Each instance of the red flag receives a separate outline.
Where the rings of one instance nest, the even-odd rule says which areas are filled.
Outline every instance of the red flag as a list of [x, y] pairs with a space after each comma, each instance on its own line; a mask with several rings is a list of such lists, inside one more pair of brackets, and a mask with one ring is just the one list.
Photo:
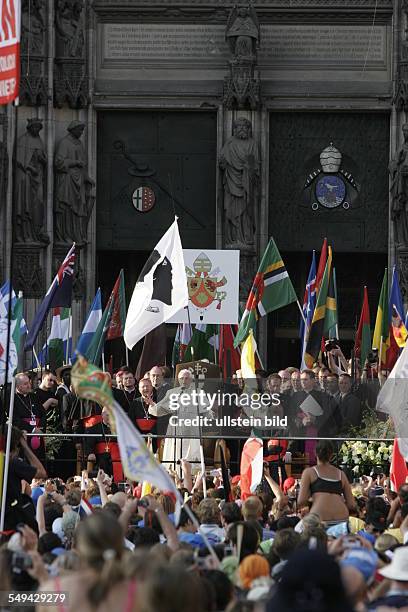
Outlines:
[[324, 240], [321, 251], [320, 256], [318, 268], [316, 276], [316, 297], [320, 289], [320, 287], [323, 277], [326, 265], [327, 257], [327, 238], [324, 238]]
[[113, 306], [110, 323], [107, 331], [106, 340], [110, 340], [122, 337], [126, 318], [125, 288], [124, 287], [124, 273], [122, 268], [114, 286], [109, 301], [113, 300]]
[[20, 69], [20, 35], [21, 5], [20, 0], [0, 0], [0, 105], [7, 104], [17, 98], [19, 91]]
[[354, 352], [356, 357], [360, 359], [361, 366], [363, 367], [366, 361], [368, 355], [371, 349], [370, 317], [369, 308], [367, 287], [364, 287], [364, 291], [363, 304], [355, 341]]
[[[235, 371], [240, 369], [240, 361], [241, 357], [239, 348], [234, 348], [234, 333], [231, 325], [221, 324], [219, 332], [219, 364], [222, 370], [224, 380], [230, 379]], [[238, 326], [234, 326], [236, 332]]]
[[408, 471], [406, 463], [404, 458], [401, 454], [397, 438], [395, 438], [394, 441], [392, 456], [390, 469], [390, 473], [391, 487], [393, 491], [397, 492], [400, 486], [405, 483], [408, 475]]
[[254, 495], [256, 488], [261, 482], [263, 474], [263, 443], [261, 439], [257, 438], [249, 438], [242, 449], [240, 471], [240, 477], [241, 499], [244, 500], [252, 495]]

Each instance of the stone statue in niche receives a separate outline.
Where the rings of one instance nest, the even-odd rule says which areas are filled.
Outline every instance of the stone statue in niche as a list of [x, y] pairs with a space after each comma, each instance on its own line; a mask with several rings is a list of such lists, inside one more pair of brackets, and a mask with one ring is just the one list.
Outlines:
[[254, 7], [251, 5], [239, 7], [235, 5], [231, 10], [229, 16], [226, 29], [226, 39], [230, 47], [231, 54], [236, 60], [247, 59], [256, 60], [257, 49], [260, 41], [260, 27]]
[[389, 169], [391, 177], [391, 185], [390, 189], [391, 199], [391, 216], [394, 226], [394, 233], [396, 245], [401, 246], [408, 247], [408, 124], [404, 124], [402, 127], [404, 141], [395, 158], [390, 163]]
[[87, 174], [87, 157], [85, 148], [80, 139], [85, 128], [85, 123], [76, 120], [71, 122], [67, 129], [68, 134], [57, 144], [54, 161], [56, 178], [55, 191], [55, 221], [54, 226], [56, 242], [75, 242], [79, 245], [85, 244], [87, 240], [87, 227], [95, 199], [94, 188], [95, 183]]
[[46, 174], [47, 158], [45, 146], [39, 134], [43, 127], [41, 119], [28, 119], [26, 132], [17, 140], [15, 156], [14, 228], [16, 242], [24, 243], [29, 242], [40, 242], [47, 245], [50, 240], [44, 229], [45, 215], [46, 185]]
[[219, 165], [223, 172], [225, 225], [224, 237], [226, 246], [233, 248], [253, 247], [255, 231], [254, 213], [259, 186], [259, 168], [260, 164], [258, 147], [252, 135], [252, 125], [250, 121], [244, 118], [238, 118], [233, 123], [233, 135], [227, 140], [220, 153]]
[[82, 15], [84, 5], [83, 0], [58, 0], [56, 11], [56, 46], [57, 56], [62, 57], [79, 58], [83, 57], [84, 47], [84, 27]]
[[26, 54], [29, 52], [35, 55], [44, 55], [44, 34], [46, 29], [45, 24], [45, 0], [24, 0], [22, 4], [21, 25], [21, 53]]

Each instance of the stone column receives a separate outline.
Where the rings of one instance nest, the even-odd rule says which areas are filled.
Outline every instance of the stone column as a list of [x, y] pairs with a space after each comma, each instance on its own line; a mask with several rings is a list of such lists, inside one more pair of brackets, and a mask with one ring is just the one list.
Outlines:
[[[242, 309], [244, 307], [263, 252], [268, 241], [268, 211], [266, 186], [268, 179], [268, 113], [262, 108], [260, 94], [260, 80], [257, 64], [257, 51], [259, 44], [259, 25], [254, 7], [240, 7], [231, 9], [226, 30], [226, 37], [230, 47], [229, 73], [224, 82], [222, 146], [219, 151], [220, 182], [218, 211], [222, 218], [222, 248], [240, 249], [240, 300]], [[266, 348], [267, 324], [265, 316], [259, 323], [259, 349], [263, 360], [266, 364]]]
[[398, 266], [401, 288], [405, 303], [408, 303], [408, 128], [407, 123], [408, 101], [408, 0], [395, 0], [393, 30], [394, 39], [393, 56], [394, 92], [390, 131], [390, 204], [389, 227], [389, 263], [390, 273], [394, 264]]

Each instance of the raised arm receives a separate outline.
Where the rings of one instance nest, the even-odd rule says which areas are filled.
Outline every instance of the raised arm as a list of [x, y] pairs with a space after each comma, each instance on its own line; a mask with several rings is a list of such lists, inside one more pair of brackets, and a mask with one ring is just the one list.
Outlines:
[[306, 468], [302, 474], [300, 485], [299, 495], [297, 500], [297, 504], [298, 508], [306, 506], [311, 496], [310, 486], [311, 482], [309, 468]]

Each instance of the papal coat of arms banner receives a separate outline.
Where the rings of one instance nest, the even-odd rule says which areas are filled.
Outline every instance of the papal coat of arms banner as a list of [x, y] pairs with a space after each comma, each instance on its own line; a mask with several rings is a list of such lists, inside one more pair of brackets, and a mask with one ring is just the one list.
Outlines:
[[190, 318], [191, 323], [229, 323], [233, 324], [238, 323], [239, 291], [239, 250], [183, 249], [186, 270], [189, 298], [189, 314], [186, 308], [177, 313], [167, 322], [172, 323], [188, 323]]

